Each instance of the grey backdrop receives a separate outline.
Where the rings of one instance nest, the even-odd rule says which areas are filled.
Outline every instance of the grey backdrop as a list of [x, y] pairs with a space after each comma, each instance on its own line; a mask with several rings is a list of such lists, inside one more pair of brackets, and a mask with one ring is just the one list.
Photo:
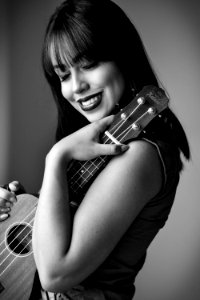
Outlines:
[[[170, 0], [115, 0], [119, 5], [124, 8], [139, 30], [156, 71], [171, 97], [171, 106], [178, 115], [184, 126], [189, 138], [193, 158], [190, 164], [186, 164], [184, 173], [182, 175], [175, 203], [166, 227], [162, 230], [150, 247], [146, 263], [136, 281], [137, 287], [135, 300], [197, 300], [200, 296], [200, 232], [199, 228], [200, 222], [200, 210], [198, 186], [200, 175], [200, 146], [199, 133], [200, 123], [198, 115], [200, 110], [199, 97], [200, 75], [200, 41], [200, 21], [199, 17], [200, 11], [199, 1], [193, 0]], [[0, 144], [0, 184], [16, 179], [20, 180], [25, 186], [29, 192], [37, 191], [41, 185], [45, 154], [53, 143], [55, 130], [56, 116], [51, 93], [43, 76], [40, 61], [42, 39], [49, 16], [61, 0], [21, 0], [17, 1], [7, 0], [1, 0], [0, 5]]]

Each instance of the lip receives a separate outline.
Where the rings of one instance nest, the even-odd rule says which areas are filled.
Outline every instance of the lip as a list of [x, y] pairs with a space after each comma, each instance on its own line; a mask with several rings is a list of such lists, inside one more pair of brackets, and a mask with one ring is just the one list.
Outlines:
[[[100, 92], [95, 94], [79, 99], [78, 102], [80, 106], [83, 111], [89, 111], [93, 110], [101, 103], [102, 99], [102, 92]], [[85, 106], [86, 102], [88, 102], [87, 106], [86, 104]]]

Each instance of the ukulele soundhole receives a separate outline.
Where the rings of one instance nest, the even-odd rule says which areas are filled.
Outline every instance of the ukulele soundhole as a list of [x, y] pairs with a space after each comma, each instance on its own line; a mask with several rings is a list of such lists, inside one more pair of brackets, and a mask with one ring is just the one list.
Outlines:
[[7, 245], [10, 251], [14, 254], [18, 256], [22, 255], [22, 256], [30, 254], [31, 251], [32, 253], [32, 230], [31, 226], [25, 223], [17, 224], [13, 226], [10, 228], [9, 229], [7, 233]]

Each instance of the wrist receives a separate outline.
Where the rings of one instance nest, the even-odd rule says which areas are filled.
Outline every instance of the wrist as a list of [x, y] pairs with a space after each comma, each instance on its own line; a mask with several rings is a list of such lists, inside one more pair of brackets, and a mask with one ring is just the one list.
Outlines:
[[64, 152], [61, 147], [58, 146], [58, 144], [55, 144], [51, 149], [47, 155], [46, 158], [46, 164], [51, 164], [49, 163], [56, 165], [60, 165], [66, 167], [69, 163], [71, 160], [69, 153], [65, 150]]

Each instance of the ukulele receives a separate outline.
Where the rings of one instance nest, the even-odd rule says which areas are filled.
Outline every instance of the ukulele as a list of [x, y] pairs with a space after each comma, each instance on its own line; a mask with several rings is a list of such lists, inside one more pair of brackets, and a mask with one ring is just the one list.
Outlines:
[[[36, 197], [29, 194], [22, 194], [16, 197], [18, 200], [12, 209], [11, 217], [0, 223], [0, 299], [5, 300], [28, 300], [32, 287], [34, 275], [36, 268], [34, 261], [32, 247], [32, 228], [38, 200]], [[103, 134], [100, 141], [105, 144], [113, 143], [118, 144], [124, 143], [131, 139], [138, 137], [141, 132], [148, 129], [148, 125], [154, 118], [163, 117], [161, 113], [168, 105], [168, 99], [165, 93], [162, 89], [152, 86], [145, 86], [142, 90], [128, 105], [115, 115], [114, 120], [110, 126]], [[70, 203], [72, 209], [76, 209], [79, 205], [90, 184], [102, 169], [108, 162], [111, 156], [101, 156], [88, 161], [79, 161], [73, 160], [67, 169], [70, 199], [72, 199]]]

